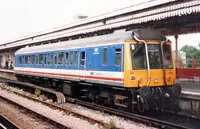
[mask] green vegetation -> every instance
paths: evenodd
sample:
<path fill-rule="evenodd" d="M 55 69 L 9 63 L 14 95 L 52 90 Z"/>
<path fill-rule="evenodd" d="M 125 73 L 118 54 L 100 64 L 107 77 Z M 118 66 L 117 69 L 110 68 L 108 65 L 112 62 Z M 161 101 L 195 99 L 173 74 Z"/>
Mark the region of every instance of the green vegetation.
<path fill-rule="evenodd" d="M 180 50 L 186 53 L 186 59 L 192 59 L 193 56 L 194 58 L 199 60 L 196 60 L 195 65 L 196 68 L 199 68 L 200 66 L 200 42 L 199 44 L 199 48 L 197 48 L 193 46 L 187 45 L 183 46 Z M 186 60 L 186 62 L 187 66 L 185 67 L 191 67 L 192 63 L 192 61 L 190 60 Z"/>
<path fill-rule="evenodd" d="M 36 96 L 40 96 L 41 92 L 40 89 L 36 88 L 35 90 L 35 94 Z"/>
<path fill-rule="evenodd" d="M 102 128 L 104 129 L 117 129 L 117 128 L 114 122 L 113 121 L 109 121 L 111 122 L 107 125 Z"/>

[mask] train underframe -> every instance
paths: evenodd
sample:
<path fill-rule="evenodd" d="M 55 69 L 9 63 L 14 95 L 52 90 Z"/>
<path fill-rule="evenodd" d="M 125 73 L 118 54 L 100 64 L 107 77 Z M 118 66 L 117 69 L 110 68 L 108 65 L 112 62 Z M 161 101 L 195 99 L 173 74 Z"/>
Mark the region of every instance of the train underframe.
<path fill-rule="evenodd" d="M 181 91 L 181 89 L 180 85 L 176 84 L 172 86 L 150 87 L 145 86 L 140 88 L 124 88 L 112 86 L 108 86 L 83 82 L 68 81 L 64 80 L 49 78 L 39 77 L 20 75 L 17 74 L 16 76 L 19 81 L 27 82 L 39 85 L 43 87 L 52 88 L 56 89 L 56 90 L 61 92 L 65 94 L 64 95 L 77 98 L 83 100 L 99 104 L 108 106 L 113 108 L 117 108 L 121 110 L 134 112 L 135 111 L 143 112 L 147 111 L 151 109 L 162 110 L 175 108 L 177 107 L 176 103 L 175 98 L 180 95 Z"/>

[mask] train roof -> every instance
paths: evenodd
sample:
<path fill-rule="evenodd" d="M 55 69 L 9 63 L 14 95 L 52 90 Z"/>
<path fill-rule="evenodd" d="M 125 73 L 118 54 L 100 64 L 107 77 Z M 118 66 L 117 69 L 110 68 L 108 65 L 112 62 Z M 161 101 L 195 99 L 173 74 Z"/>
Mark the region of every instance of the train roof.
<path fill-rule="evenodd" d="M 98 36 L 91 37 L 80 39 L 79 39 L 64 41 L 56 43 L 42 45 L 29 47 L 25 47 L 18 50 L 15 54 L 25 54 L 39 52 L 49 51 L 60 50 L 74 48 L 81 48 L 93 46 L 96 46 L 104 44 L 115 44 L 124 42 L 124 40 L 133 40 L 132 31 L 119 30 L 111 34 L 109 34 Z"/>
<path fill-rule="evenodd" d="M 30 53 L 43 52 L 59 50 L 77 48 L 82 48 L 86 47 L 102 45 L 117 44 L 122 43 L 126 40 L 132 40 L 134 39 L 134 35 L 138 38 L 136 39 L 145 40 L 149 40 L 147 39 L 156 40 L 165 40 L 165 36 L 164 36 L 158 31 L 146 29 L 136 29 L 132 30 L 128 30 L 130 31 L 122 30 L 118 30 L 113 32 L 115 33 L 98 36 L 90 37 L 81 39 L 77 39 L 73 40 L 59 42 L 57 43 L 41 45 L 37 46 L 27 47 L 17 50 L 15 54 L 26 54 Z"/>

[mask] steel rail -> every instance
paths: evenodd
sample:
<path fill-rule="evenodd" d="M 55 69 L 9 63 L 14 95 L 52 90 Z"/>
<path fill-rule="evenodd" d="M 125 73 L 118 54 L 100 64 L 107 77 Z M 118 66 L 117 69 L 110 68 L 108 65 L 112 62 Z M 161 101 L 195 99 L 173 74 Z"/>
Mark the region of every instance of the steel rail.
<path fill-rule="evenodd" d="M 10 120 L 5 116 L 1 114 L 0 115 L 0 128 L 1 128 L 5 129 L 3 128 L 10 129 L 20 129 L 20 127 Z"/>

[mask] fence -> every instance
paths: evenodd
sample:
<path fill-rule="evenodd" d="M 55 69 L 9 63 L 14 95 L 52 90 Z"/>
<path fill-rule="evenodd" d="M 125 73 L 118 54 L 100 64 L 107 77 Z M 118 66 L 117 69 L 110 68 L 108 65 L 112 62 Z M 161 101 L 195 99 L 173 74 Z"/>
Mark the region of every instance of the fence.
<path fill-rule="evenodd" d="M 200 59 L 196 59 L 192 58 L 193 59 L 188 59 L 184 60 L 180 59 L 177 61 L 177 78 L 188 78 L 188 79 L 193 81 L 193 84 L 196 79 L 197 78 L 200 84 Z"/>

